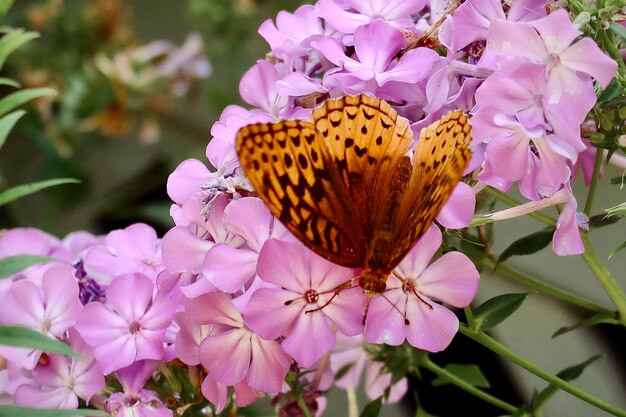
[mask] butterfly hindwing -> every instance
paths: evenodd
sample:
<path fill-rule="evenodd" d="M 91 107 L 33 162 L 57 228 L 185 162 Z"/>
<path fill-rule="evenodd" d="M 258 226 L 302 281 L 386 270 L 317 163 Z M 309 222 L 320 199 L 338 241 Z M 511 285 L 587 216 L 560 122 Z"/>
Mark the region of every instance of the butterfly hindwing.
<path fill-rule="evenodd" d="M 469 147 L 471 140 L 471 128 L 466 114 L 458 110 L 447 113 L 437 122 L 422 130 L 413 155 L 413 168 L 409 184 L 403 198 L 403 202 L 397 213 L 396 224 L 398 228 L 396 232 L 396 249 L 388 261 L 394 265 L 399 263 L 406 254 L 431 225 L 452 193 L 468 165 L 471 158 L 471 152 Z"/>
<path fill-rule="evenodd" d="M 329 157 L 328 152 L 311 122 L 296 120 L 274 123 L 258 123 L 244 127 L 237 133 L 236 146 L 242 167 L 259 196 L 279 220 L 309 248 L 333 262 L 350 267 L 360 267 L 364 261 L 362 234 L 359 230 L 364 226 L 357 220 L 364 218 L 357 213 L 349 212 L 352 206 L 350 194 L 339 179 L 337 169 Z"/>

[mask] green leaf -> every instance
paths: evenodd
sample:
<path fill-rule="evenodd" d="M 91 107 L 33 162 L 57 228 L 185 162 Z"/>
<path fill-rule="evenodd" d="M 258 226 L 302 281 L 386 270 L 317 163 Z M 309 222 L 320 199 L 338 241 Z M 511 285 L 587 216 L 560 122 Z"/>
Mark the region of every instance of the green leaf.
<path fill-rule="evenodd" d="M 624 185 L 626 182 L 626 178 L 623 174 L 622 176 L 610 178 L 610 184 L 615 185 Z"/>
<path fill-rule="evenodd" d="M 0 259 L 0 279 L 14 274 L 34 264 L 58 261 L 57 259 L 45 256 L 31 255 L 15 255 Z"/>
<path fill-rule="evenodd" d="M 594 230 L 606 226 L 614 224 L 622 220 L 624 216 L 621 214 L 601 214 L 593 216 L 589 219 L 589 230 Z"/>
<path fill-rule="evenodd" d="M 0 405 L 0 417 L 17 417 L 15 416 L 24 417 L 70 417 L 78 415 L 85 416 L 93 416 L 110 417 L 111 415 L 103 411 L 91 409 L 44 409 L 15 406 Z"/>
<path fill-rule="evenodd" d="M 417 411 L 416 409 L 415 417 L 437 417 L 434 415 L 429 413 L 421 407 L 418 407 Z"/>
<path fill-rule="evenodd" d="M 565 369 L 555 375 L 566 381 L 571 381 L 577 378 L 581 375 L 585 368 L 602 357 L 604 355 L 596 355 L 579 364 Z M 559 390 L 555 385 L 550 385 L 540 392 L 535 394 L 531 400 L 532 410 L 542 410 L 549 399 Z"/>
<path fill-rule="evenodd" d="M 614 313 L 598 313 L 576 324 L 571 326 L 567 326 L 559 328 L 551 337 L 554 338 L 574 330 L 591 327 L 595 325 L 604 323 L 609 324 L 619 324 L 621 322 L 612 317 Z"/>
<path fill-rule="evenodd" d="M 503 251 L 498 260 L 498 264 L 513 256 L 528 255 L 533 254 L 543 249 L 551 243 L 554 232 L 554 228 L 548 228 L 524 237 L 512 243 L 508 248 Z"/>
<path fill-rule="evenodd" d="M 618 253 L 625 248 L 626 248 L 626 241 L 620 245 L 611 251 L 611 252 L 608 256 L 609 261 L 611 259 Z"/>
<path fill-rule="evenodd" d="M 72 183 L 80 183 L 79 180 L 71 178 L 59 178 L 57 179 L 44 180 L 34 183 L 26 184 L 13 187 L 0 193 L 0 206 L 4 205 L 19 198 L 46 188 L 63 184 Z"/>
<path fill-rule="evenodd" d="M 617 80 L 613 79 L 609 84 L 605 90 L 601 93 L 597 100 L 597 101 L 603 108 L 605 102 L 612 100 L 620 96 L 624 89 L 621 84 Z"/>
<path fill-rule="evenodd" d="M 376 417 L 379 415 L 382 404 L 383 398 L 383 396 L 381 396 L 366 405 L 361 413 L 359 417 Z"/>
<path fill-rule="evenodd" d="M 33 89 L 26 89 L 15 92 L 8 95 L 0 100 L 0 116 L 12 110 L 16 107 L 21 105 L 33 99 L 38 97 L 55 95 L 57 94 L 55 90 L 48 88 L 35 88 Z"/>
<path fill-rule="evenodd" d="M 522 304 L 528 295 L 524 293 L 513 293 L 500 295 L 488 300 L 474 310 L 474 318 L 476 326 L 483 330 L 490 330 L 499 324 L 516 311 Z"/>
<path fill-rule="evenodd" d="M 449 364 L 444 367 L 444 369 L 473 386 L 480 388 L 488 388 L 491 386 L 477 364 Z M 444 377 L 440 376 L 431 382 L 433 386 L 442 386 L 450 383 L 445 377 Z"/>
<path fill-rule="evenodd" d="M 21 84 L 16 81 L 12 79 L 4 77 L 0 77 L 0 85 L 5 85 L 17 88 L 21 88 Z"/>
<path fill-rule="evenodd" d="M 15 0 L 0 0 L 0 18 L 4 16 L 12 6 L 14 1 Z"/>
<path fill-rule="evenodd" d="M 78 415 L 85 416 L 93 416 L 110 417 L 111 415 L 103 411 L 91 409 L 43 409 L 33 408 L 14 406 L 0 405 L 0 417 L 17 417 L 15 416 L 24 417 L 70 417 Z"/>
<path fill-rule="evenodd" d="M 0 326 L 0 344 L 5 345 L 22 347 L 41 350 L 47 352 L 52 352 L 74 357 L 80 356 L 68 345 L 57 340 L 52 339 L 43 334 L 30 329 L 14 326 Z"/>
<path fill-rule="evenodd" d="M 10 32 L 4 35 L 0 40 L 0 69 L 2 68 L 5 62 L 7 57 L 13 52 L 21 46 L 30 41 L 40 36 L 37 32 L 26 32 L 22 29 L 15 29 Z"/>
<path fill-rule="evenodd" d="M 623 41 L 626 40 L 626 28 L 625 28 L 621 25 L 615 22 L 611 22 L 609 25 L 609 30 L 610 30 L 616 34 L 617 36 L 621 37 Z"/>
<path fill-rule="evenodd" d="M 16 123 L 26 112 L 22 110 L 18 110 L 8 114 L 0 119 L 0 148 L 3 146 L 8 135 L 13 128 Z"/>

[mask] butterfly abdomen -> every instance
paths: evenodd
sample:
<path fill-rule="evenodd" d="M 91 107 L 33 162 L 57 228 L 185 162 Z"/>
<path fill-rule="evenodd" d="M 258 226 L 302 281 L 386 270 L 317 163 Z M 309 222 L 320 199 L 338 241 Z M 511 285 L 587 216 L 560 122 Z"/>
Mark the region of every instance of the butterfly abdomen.
<path fill-rule="evenodd" d="M 358 277 L 358 281 L 359 285 L 368 296 L 373 296 L 378 295 L 382 293 L 386 290 L 386 281 L 389 274 L 380 270 L 376 270 L 365 268 Z"/>

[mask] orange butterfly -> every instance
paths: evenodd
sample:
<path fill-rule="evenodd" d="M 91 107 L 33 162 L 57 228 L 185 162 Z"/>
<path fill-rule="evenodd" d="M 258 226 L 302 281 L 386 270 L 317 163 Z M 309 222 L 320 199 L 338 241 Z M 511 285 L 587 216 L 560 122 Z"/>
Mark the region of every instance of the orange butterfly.
<path fill-rule="evenodd" d="M 313 111 L 311 121 L 291 120 L 274 123 L 258 123 L 240 128 L 236 140 L 236 149 L 243 169 L 257 193 L 277 218 L 310 249 L 332 262 L 343 266 L 363 269 L 356 280 L 369 297 L 383 293 L 389 275 L 429 227 L 451 194 L 469 163 L 471 135 L 467 116 L 460 111 L 452 111 L 421 132 L 412 160 L 407 154 L 413 144 L 413 134 L 406 119 L 402 117 L 384 100 L 363 95 L 328 100 Z"/>

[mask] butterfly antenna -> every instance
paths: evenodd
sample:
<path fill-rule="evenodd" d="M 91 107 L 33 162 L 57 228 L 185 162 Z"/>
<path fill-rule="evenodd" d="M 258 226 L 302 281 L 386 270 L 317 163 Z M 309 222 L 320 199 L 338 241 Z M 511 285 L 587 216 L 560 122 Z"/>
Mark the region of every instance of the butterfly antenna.
<path fill-rule="evenodd" d="M 383 294 L 380 295 L 392 306 L 392 308 L 395 310 L 402 316 L 404 317 L 405 325 L 409 325 L 410 323 L 406 315 L 406 312 L 402 312 L 395 303 L 394 303 L 390 300 Z"/>

